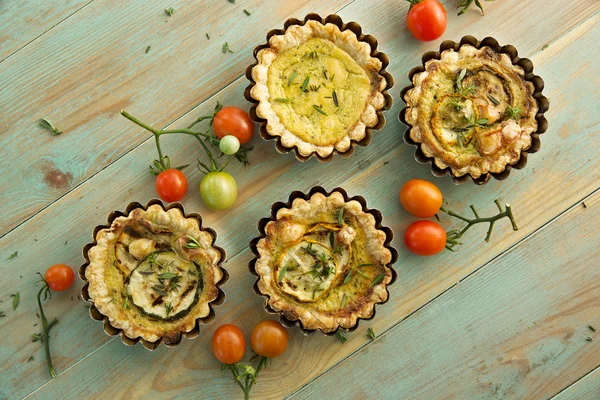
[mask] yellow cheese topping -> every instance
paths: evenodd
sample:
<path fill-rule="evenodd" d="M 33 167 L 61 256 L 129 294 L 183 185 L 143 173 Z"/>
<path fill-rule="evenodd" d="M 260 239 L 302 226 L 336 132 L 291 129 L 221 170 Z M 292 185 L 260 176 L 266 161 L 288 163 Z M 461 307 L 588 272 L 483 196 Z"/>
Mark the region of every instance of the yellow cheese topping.
<path fill-rule="evenodd" d="M 333 145 L 345 137 L 359 120 L 372 91 L 372 83 L 366 72 L 349 54 L 329 41 L 318 38 L 312 38 L 303 44 L 285 51 L 278 56 L 269 68 L 267 85 L 269 89 L 271 105 L 285 128 L 306 142 L 321 146 Z"/>

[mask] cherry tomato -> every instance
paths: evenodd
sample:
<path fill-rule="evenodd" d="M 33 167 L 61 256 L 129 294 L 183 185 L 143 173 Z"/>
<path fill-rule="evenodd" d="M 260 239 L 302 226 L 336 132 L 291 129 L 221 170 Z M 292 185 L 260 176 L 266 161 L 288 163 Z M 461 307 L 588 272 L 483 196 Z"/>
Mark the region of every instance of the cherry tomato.
<path fill-rule="evenodd" d="M 282 354 L 288 346 L 288 331 L 278 322 L 270 320 L 264 320 L 255 326 L 251 334 L 251 347 L 258 355 L 270 358 L 275 358 Z"/>
<path fill-rule="evenodd" d="M 254 125 L 247 112 L 240 108 L 231 106 L 227 106 L 218 111 L 213 120 L 213 129 L 217 138 L 221 139 L 228 135 L 232 135 L 236 137 L 241 144 L 247 143 L 251 138 L 254 130 Z"/>
<path fill-rule="evenodd" d="M 219 148 L 224 154 L 229 155 L 233 155 L 238 151 L 240 147 L 240 143 L 237 137 L 230 135 L 226 135 L 220 140 L 219 144 Z"/>
<path fill-rule="evenodd" d="M 400 201 L 404 208 L 410 213 L 416 216 L 423 218 L 431 217 L 438 212 L 442 204 L 442 193 L 434 184 L 428 181 L 419 179 L 414 179 L 406 182 L 401 189 L 400 194 Z"/>
<path fill-rule="evenodd" d="M 186 194 L 188 185 L 186 177 L 180 170 L 174 169 L 168 169 L 168 170 L 161 172 L 156 179 L 155 185 L 157 193 L 162 200 L 169 202 L 180 201 Z"/>
<path fill-rule="evenodd" d="M 219 327 L 213 334 L 212 341 L 213 354 L 219 361 L 225 364 L 234 364 L 240 361 L 244 357 L 246 343 L 243 333 L 237 326 L 231 324 L 227 324 Z"/>
<path fill-rule="evenodd" d="M 447 22 L 446 12 L 442 4 L 437 0 L 424 0 L 412 5 L 407 15 L 407 26 L 412 35 L 419 40 L 424 41 L 431 41 L 440 37 L 444 32 L 446 28 Z"/>
<path fill-rule="evenodd" d="M 202 200 L 206 206 L 213 210 L 223 210 L 231 208 L 235 203 L 237 196 L 237 186 L 236 182 L 232 176 L 225 172 L 220 172 L 214 171 L 205 175 L 200 184 L 200 192 Z"/>
<path fill-rule="evenodd" d="M 405 245 L 410 251 L 418 255 L 429 256 L 439 253 L 445 248 L 446 242 L 446 232 L 438 223 L 426 220 L 422 220 L 413 223 L 406 229 L 404 236 Z"/>
<path fill-rule="evenodd" d="M 74 279 L 74 272 L 68 265 L 64 264 L 55 264 L 48 268 L 45 274 L 45 279 L 48 285 L 52 291 L 63 291 L 69 289 L 73 285 Z"/>

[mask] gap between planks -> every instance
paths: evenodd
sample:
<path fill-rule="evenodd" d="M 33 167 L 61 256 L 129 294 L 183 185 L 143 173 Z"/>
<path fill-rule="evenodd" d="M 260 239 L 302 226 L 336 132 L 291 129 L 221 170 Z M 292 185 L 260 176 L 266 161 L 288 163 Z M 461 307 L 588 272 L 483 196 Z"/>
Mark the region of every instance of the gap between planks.
<path fill-rule="evenodd" d="M 448 288 L 429 300 L 381 333 L 376 335 L 375 339 L 366 343 L 330 367 L 314 377 L 308 382 L 286 397 L 286 399 L 291 399 L 305 388 L 311 384 L 311 382 L 326 374 L 331 370 L 344 362 L 349 358 L 360 351 L 381 338 L 387 333 L 394 329 L 406 320 L 455 288 L 463 281 L 484 270 L 486 266 L 503 256 L 532 237 L 540 232 L 554 222 L 577 207 L 581 207 L 583 202 L 590 199 L 596 195 L 600 195 L 600 186 L 579 200 L 523 238 L 497 255 L 485 262 L 480 266 Z M 582 379 L 595 371 L 600 365 L 587 372 L 581 377 L 565 387 L 559 392 L 549 399 L 552 399 Z"/>
<path fill-rule="evenodd" d="M 47 33 L 52 30 L 59 25 L 81 10 L 86 7 L 90 4 L 96 0 L 91 0 L 85 4 L 51 26 L 46 30 L 26 43 L 22 46 L 18 48 L 4 58 L 4 59 L 0 60 L 0 64 L 6 60 L 26 47 L 43 36 Z"/>
<path fill-rule="evenodd" d="M 563 393 L 567 390 L 586 378 L 596 372 L 600 372 L 600 364 L 598 364 L 598 365 L 582 376 L 574 381 L 569 385 L 562 389 L 557 393 L 548 399 L 551 400 L 556 399 Z"/>
<path fill-rule="evenodd" d="M 110 166 L 123 158 L 147 142 L 154 139 L 149 137 L 131 148 L 120 156 L 83 180 L 58 197 L 53 201 L 30 215 L 18 224 L 0 236 L 0 240 L 12 232 L 26 223 L 34 217 L 62 199 L 73 191 L 78 188 Z M 194 111 L 212 100 L 221 93 L 228 88 L 245 77 L 245 70 L 244 72 L 204 99 L 182 114 L 171 121 L 164 125 L 162 129 L 168 128 Z M 92 0 L 80 8 L 23 46 L 4 59 L 0 63 L 37 39 L 77 12 L 96 0 Z M 337 14 L 357 0 L 350 0 L 348 3 L 331 14 Z"/>

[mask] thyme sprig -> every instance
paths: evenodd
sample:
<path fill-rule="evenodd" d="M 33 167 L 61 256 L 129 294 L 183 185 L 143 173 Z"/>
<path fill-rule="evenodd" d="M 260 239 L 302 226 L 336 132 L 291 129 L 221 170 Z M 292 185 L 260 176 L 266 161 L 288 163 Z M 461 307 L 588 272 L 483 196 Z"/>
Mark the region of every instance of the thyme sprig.
<path fill-rule="evenodd" d="M 480 217 L 474 205 L 470 205 L 470 208 L 476 218 L 467 218 L 443 207 L 440 208 L 441 211 L 451 216 L 460 219 L 468 224 L 463 229 L 459 230 L 454 229 L 447 232 L 446 249 L 453 251 L 457 251 L 453 248 L 461 243 L 460 239 L 470 227 L 479 223 L 488 223 L 489 225 L 487 233 L 485 237 L 485 242 L 489 242 L 494 226 L 495 222 L 503 218 L 508 218 L 512 225 L 513 230 L 517 232 L 518 228 L 512 212 L 511 206 L 508 204 L 503 208 L 498 199 L 494 201 L 500 213 L 490 217 Z"/>
<path fill-rule="evenodd" d="M 165 14 L 167 14 L 169 17 L 173 15 L 174 11 L 175 11 L 173 7 L 170 7 L 164 10 Z"/>
<path fill-rule="evenodd" d="M 506 109 L 505 114 L 507 117 L 513 119 L 518 120 L 520 117 L 522 110 L 518 107 L 517 106 L 513 107 L 509 105 Z"/>
<path fill-rule="evenodd" d="M 228 52 L 231 53 L 235 53 L 229 47 L 228 42 L 225 42 L 222 47 L 222 53 L 224 54 Z"/>
<path fill-rule="evenodd" d="M 239 363 L 231 364 L 223 364 L 220 370 L 224 373 L 228 368 L 230 370 L 236 383 L 242 390 L 244 394 L 244 399 L 248 400 L 251 389 L 256 382 L 256 379 L 260 371 L 270 363 L 270 359 L 263 356 L 255 356 L 249 361 L 253 361 L 254 358 L 258 358 L 258 363 L 255 369 L 252 365 Z"/>
<path fill-rule="evenodd" d="M 182 246 L 185 248 L 190 249 L 196 249 L 201 247 L 200 243 L 193 237 L 189 235 L 185 235 L 188 240 L 188 242 Z"/>
<path fill-rule="evenodd" d="M 46 281 L 42 275 L 39 272 L 40 280 L 36 282 L 36 286 L 41 284 L 41 286 L 37 294 L 37 302 L 39 310 L 39 314 L 42 324 L 42 335 L 41 340 L 43 340 L 44 346 L 48 369 L 51 377 L 54 378 L 56 377 L 56 373 L 53 366 L 50 352 L 49 335 L 49 324 L 45 315 L 42 304 L 42 296 L 44 301 L 51 299 L 52 293 Z"/>
<path fill-rule="evenodd" d="M 372 328 L 370 326 L 367 331 L 367 336 L 370 340 L 374 340 L 376 337 L 376 336 Z"/>
<path fill-rule="evenodd" d="M 313 105 L 313 108 L 319 113 L 325 116 L 329 115 L 322 109 L 322 106 Z"/>
<path fill-rule="evenodd" d="M 343 344 L 344 343 L 348 340 L 347 332 L 340 328 L 339 328 L 336 333 L 336 336 L 339 341 Z"/>
<path fill-rule="evenodd" d="M 43 118 L 39 120 L 40 127 L 41 126 L 52 131 L 52 134 L 55 136 L 62 134 L 63 132 L 56 128 L 51 122 L 44 118 Z"/>
<path fill-rule="evenodd" d="M 481 11 L 482 15 L 484 15 L 484 10 L 480 0 L 462 0 L 458 3 L 457 8 L 459 10 L 458 14 L 459 16 L 466 12 L 469 7 L 474 3 Z M 488 2 L 495 0 L 484 0 Z"/>

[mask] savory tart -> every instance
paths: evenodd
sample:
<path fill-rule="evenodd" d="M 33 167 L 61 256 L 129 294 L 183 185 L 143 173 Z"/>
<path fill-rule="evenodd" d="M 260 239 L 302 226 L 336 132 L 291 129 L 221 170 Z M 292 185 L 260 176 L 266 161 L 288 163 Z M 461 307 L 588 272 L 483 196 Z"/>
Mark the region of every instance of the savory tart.
<path fill-rule="evenodd" d="M 388 297 L 387 286 L 393 279 L 394 273 L 388 265 L 392 260 L 392 254 L 386 245 L 386 233 L 378 229 L 373 214 L 364 211 L 360 203 L 355 200 L 346 201 L 340 192 L 335 191 L 328 196 L 322 193 L 315 193 L 307 200 L 298 197 L 293 201 L 290 208 L 282 208 L 277 211 L 275 219 L 268 222 L 264 228 L 265 236 L 256 243 L 257 258 L 254 265 L 254 271 L 259 277 L 256 287 L 267 299 L 267 305 L 291 321 L 299 320 L 305 330 L 320 330 L 325 333 L 335 331 L 338 327 L 351 328 L 355 326 L 358 318 L 370 318 L 373 314 L 375 304 L 386 301 Z"/>
<path fill-rule="evenodd" d="M 290 25 L 283 34 L 274 35 L 269 38 L 268 47 L 263 48 L 256 53 L 257 64 L 252 68 L 251 75 L 255 83 L 250 92 L 251 97 L 259 102 L 256 108 L 257 116 L 267 121 L 266 128 L 271 136 L 280 137 L 280 144 L 287 149 L 296 147 L 300 156 L 307 157 L 315 153 L 324 159 L 336 150 L 342 154 L 351 148 L 351 143 L 361 141 L 367 134 L 367 128 L 377 125 L 379 118 L 377 111 L 386 107 L 386 98 L 382 93 L 388 84 L 382 73 L 383 64 L 380 59 L 371 55 L 373 49 L 369 43 L 360 40 L 351 29 L 342 30 L 337 24 L 308 20 L 304 25 Z"/>
<path fill-rule="evenodd" d="M 141 338 L 149 342 L 155 342 L 162 338 L 164 344 L 175 344 L 180 340 L 181 334 L 192 330 L 199 319 L 210 315 L 210 303 L 218 297 L 219 291 L 217 285 L 224 276 L 219 264 L 223 257 L 222 250 L 213 246 L 214 236 L 206 230 L 201 230 L 197 218 L 186 218 L 178 208 L 172 208 L 166 211 L 156 203 L 146 209 L 136 207 L 128 215 L 116 218 L 109 228 L 101 229 L 96 235 L 97 244 L 88 250 L 89 264 L 85 270 L 85 276 L 89 283 L 88 291 L 90 299 L 98 311 L 107 317 L 113 327 L 121 329 L 128 338 Z"/>
<path fill-rule="evenodd" d="M 508 165 L 515 164 L 520 158 L 522 153 L 532 145 L 532 135 L 538 128 L 536 117 L 539 105 L 533 96 L 535 88 L 533 83 L 525 79 L 525 72 L 520 66 L 514 65 L 508 54 L 496 51 L 488 46 L 477 48 L 469 44 L 464 44 L 456 51 L 452 48 L 442 51 L 439 58 L 426 61 L 423 71 L 412 76 L 414 87 L 406 92 L 404 99 L 407 105 L 405 119 L 410 127 L 410 138 L 421 145 L 421 149 L 425 156 L 433 158 L 436 166 L 442 169 L 450 168 L 453 175 L 457 177 L 469 174 L 475 179 L 489 173 L 501 173 Z"/>

